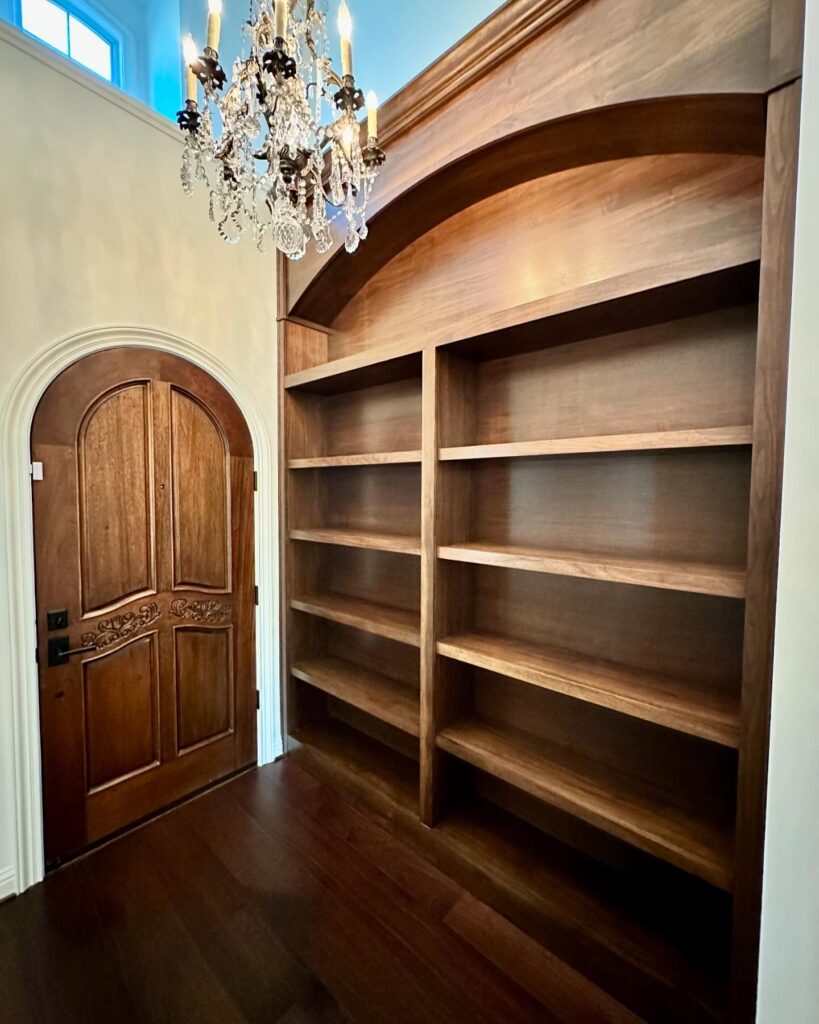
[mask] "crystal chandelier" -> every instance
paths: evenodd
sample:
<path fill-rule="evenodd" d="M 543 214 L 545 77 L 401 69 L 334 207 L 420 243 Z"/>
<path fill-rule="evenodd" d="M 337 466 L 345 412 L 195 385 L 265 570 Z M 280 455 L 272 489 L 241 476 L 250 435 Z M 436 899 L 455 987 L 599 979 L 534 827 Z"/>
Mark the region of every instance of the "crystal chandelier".
<path fill-rule="evenodd" d="M 332 70 L 327 29 L 328 0 L 251 0 L 249 19 L 245 25 L 248 55 L 235 61 L 229 86 L 218 56 L 223 0 L 209 0 L 208 42 L 202 56 L 189 36 L 184 48 L 188 99 L 177 120 L 186 137 L 181 176 L 184 191 L 190 195 L 199 181 L 210 191 L 210 216 L 224 240 L 234 243 L 251 230 L 258 248 L 265 253 L 269 242 L 292 260 L 303 258 L 311 235 L 319 254 L 332 248 L 331 220 L 343 216 L 347 225 L 345 247 L 352 254 L 367 235 L 367 204 L 385 156 L 377 140 L 377 99 L 369 93 L 367 142 L 363 147 L 358 113 L 366 103 L 353 75 L 350 12 L 343 0 L 339 12 L 343 75 Z M 204 95 L 201 109 L 198 101 L 200 84 Z"/>

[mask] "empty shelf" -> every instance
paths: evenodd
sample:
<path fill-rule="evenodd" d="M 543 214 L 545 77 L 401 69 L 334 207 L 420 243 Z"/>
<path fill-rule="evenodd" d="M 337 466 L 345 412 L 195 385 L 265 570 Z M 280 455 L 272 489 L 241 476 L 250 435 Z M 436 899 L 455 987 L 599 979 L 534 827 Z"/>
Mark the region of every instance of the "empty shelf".
<path fill-rule="evenodd" d="M 446 752 L 514 786 L 722 889 L 730 890 L 732 885 L 733 843 L 729 822 L 722 826 L 671 804 L 665 796 L 637 779 L 624 777 L 610 768 L 521 732 L 498 728 L 480 719 L 465 719 L 446 728 L 437 736 L 437 745 Z"/>
<path fill-rule="evenodd" d="M 418 736 L 420 731 L 420 707 L 418 692 L 390 678 L 357 665 L 334 657 L 322 655 L 302 660 L 293 666 L 292 673 L 295 677 L 322 691 L 347 703 L 411 735 Z"/>
<path fill-rule="evenodd" d="M 606 581 L 734 598 L 744 598 L 746 589 L 746 571 L 737 567 L 649 558 L 633 558 L 593 553 L 476 543 L 439 547 L 438 556 L 447 560 Z"/>
<path fill-rule="evenodd" d="M 375 550 L 421 556 L 421 538 L 407 535 L 355 530 L 312 528 L 308 529 L 292 529 L 289 534 L 291 540 Z"/>
<path fill-rule="evenodd" d="M 422 453 L 418 451 L 398 451 L 340 456 L 330 456 L 289 460 L 288 467 L 292 470 L 301 470 L 403 464 L 416 464 L 422 462 Z"/>
<path fill-rule="evenodd" d="M 297 753 L 314 762 L 330 776 L 335 784 L 357 790 L 364 786 L 370 794 L 390 807 L 395 806 L 415 817 L 418 813 L 418 764 L 383 744 L 341 722 L 330 720 L 302 725 L 291 731 L 291 735 L 298 745 Z"/>
<path fill-rule="evenodd" d="M 561 649 L 483 633 L 470 633 L 448 637 L 437 644 L 438 654 L 549 690 L 733 748 L 739 745 L 739 696 L 732 700 L 719 692 L 696 683 L 624 666 Z"/>
<path fill-rule="evenodd" d="M 416 647 L 420 646 L 420 613 L 341 595 L 327 594 L 323 595 L 311 595 L 291 600 L 291 607 L 296 610 Z"/>
<path fill-rule="evenodd" d="M 576 437 L 443 448 L 439 456 L 442 461 L 452 461 L 597 453 L 626 452 L 711 447 L 747 446 L 752 443 L 753 428 L 749 426 L 724 427 L 584 437 Z"/>

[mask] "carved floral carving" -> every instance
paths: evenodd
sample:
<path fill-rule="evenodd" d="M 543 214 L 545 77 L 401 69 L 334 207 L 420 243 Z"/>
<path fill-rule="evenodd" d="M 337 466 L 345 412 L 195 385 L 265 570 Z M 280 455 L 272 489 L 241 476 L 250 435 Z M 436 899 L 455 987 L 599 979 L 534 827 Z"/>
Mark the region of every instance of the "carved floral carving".
<path fill-rule="evenodd" d="M 100 622 L 95 631 L 84 633 L 81 638 L 82 644 L 86 646 L 95 646 L 100 649 L 105 648 L 121 640 L 129 638 L 141 629 L 155 622 L 160 616 L 159 604 L 154 603 L 141 606 L 138 610 L 111 617 Z"/>
<path fill-rule="evenodd" d="M 232 617 L 232 608 L 230 604 L 221 603 L 216 600 L 198 600 L 176 599 L 171 605 L 170 611 L 173 618 L 186 619 L 199 623 L 212 624 L 220 624 L 229 621 Z"/>

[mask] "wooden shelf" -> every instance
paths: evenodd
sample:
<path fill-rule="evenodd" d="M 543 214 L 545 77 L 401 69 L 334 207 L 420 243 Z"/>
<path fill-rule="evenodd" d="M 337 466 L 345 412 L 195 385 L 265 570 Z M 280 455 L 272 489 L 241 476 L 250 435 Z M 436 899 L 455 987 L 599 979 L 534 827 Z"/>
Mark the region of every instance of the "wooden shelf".
<path fill-rule="evenodd" d="M 287 376 L 284 382 L 285 390 L 299 390 L 326 395 L 339 394 L 421 376 L 422 357 L 418 346 L 403 343 L 369 350 L 313 367 Z"/>
<path fill-rule="evenodd" d="M 568 438 L 444 448 L 440 450 L 440 461 L 453 461 L 598 453 L 644 451 L 712 447 L 746 446 L 752 444 L 754 429 L 750 426 L 724 427 L 573 438 Z"/>
<path fill-rule="evenodd" d="M 380 808 L 394 826 L 425 857 L 558 955 L 580 961 L 582 971 L 605 988 L 625 998 L 637 987 L 646 999 L 645 1010 L 673 1023 L 722 1024 L 723 1018 L 719 1008 L 724 999 L 724 960 L 727 896 L 690 879 L 688 889 L 663 892 L 660 900 L 651 888 L 637 887 L 626 877 L 492 805 L 479 800 L 459 806 L 433 829 L 424 828 L 417 816 L 417 765 L 340 723 L 328 722 L 302 727 L 294 732 L 293 757 L 349 797 Z M 706 918 L 712 926 L 704 936 L 700 924 Z"/>
<path fill-rule="evenodd" d="M 722 1024 L 727 968 L 725 961 L 728 904 L 724 893 L 706 889 L 692 878 L 688 889 L 658 891 L 650 885 L 636 886 L 627 878 L 492 805 L 478 799 L 457 809 L 427 835 L 446 867 L 470 886 L 479 878 L 481 896 L 548 948 L 571 959 L 579 956 L 582 972 L 623 1000 L 640 990 L 644 1004 L 635 1008 L 650 1020 Z M 701 921 L 709 920 L 713 928 L 705 936 Z"/>
<path fill-rule="evenodd" d="M 296 678 L 373 716 L 413 736 L 418 736 L 420 730 L 419 719 L 420 715 L 418 694 L 408 687 L 388 677 L 344 660 L 324 655 L 317 655 L 302 660 L 293 666 L 292 673 Z"/>
<path fill-rule="evenodd" d="M 669 803 L 667 797 L 633 778 L 622 776 L 589 758 L 538 740 L 522 732 L 500 729 L 476 718 L 462 720 L 444 729 L 436 738 L 439 748 L 512 785 L 720 888 L 730 891 L 732 884 L 733 851 L 730 826 L 724 828 Z"/>
<path fill-rule="evenodd" d="M 363 786 L 374 801 L 391 810 L 396 807 L 414 817 L 418 815 L 418 783 L 419 769 L 417 763 L 345 724 L 334 720 L 324 720 L 302 725 L 289 733 L 296 746 L 289 745 L 290 751 L 322 769 L 342 791 L 360 791 Z"/>
<path fill-rule="evenodd" d="M 523 354 L 553 344 L 565 344 L 596 336 L 602 336 L 757 301 L 760 266 L 759 242 L 747 240 L 719 251 L 678 259 L 660 267 L 633 270 L 620 275 L 591 282 L 511 308 L 503 308 L 490 315 L 460 317 L 446 337 L 432 336 L 435 344 L 473 360 L 483 361 Z"/>
<path fill-rule="evenodd" d="M 291 607 L 295 610 L 416 647 L 420 647 L 420 613 L 387 606 L 365 600 L 332 594 L 298 597 L 291 601 Z"/>
<path fill-rule="evenodd" d="M 287 467 L 292 470 L 302 470 L 404 464 L 416 464 L 422 461 L 422 451 L 400 451 L 341 456 L 332 456 L 290 460 Z"/>
<path fill-rule="evenodd" d="M 421 550 L 420 537 L 367 531 L 312 528 L 308 529 L 294 529 L 289 532 L 289 539 L 313 543 L 366 549 L 420 556 Z"/>
<path fill-rule="evenodd" d="M 739 697 L 732 701 L 721 694 L 696 683 L 634 669 L 560 649 L 482 633 L 468 633 L 449 637 L 437 644 L 438 654 L 539 687 L 732 748 L 739 746 Z"/>
<path fill-rule="evenodd" d="M 606 581 L 734 598 L 744 598 L 746 590 L 746 573 L 743 568 L 655 559 L 637 559 L 593 553 L 507 546 L 482 543 L 466 543 L 438 548 L 438 556 L 445 560 Z"/>

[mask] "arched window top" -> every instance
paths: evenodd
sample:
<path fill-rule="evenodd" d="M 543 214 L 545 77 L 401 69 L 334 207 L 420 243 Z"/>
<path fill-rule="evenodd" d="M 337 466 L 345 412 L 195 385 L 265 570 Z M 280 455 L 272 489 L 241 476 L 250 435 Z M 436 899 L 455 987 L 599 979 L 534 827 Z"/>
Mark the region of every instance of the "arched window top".
<path fill-rule="evenodd" d="M 120 85 L 120 46 L 118 35 L 112 27 L 94 13 L 90 13 L 85 4 L 81 6 L 72 0 L 18 0 L 18 23 L 25 32 L 61 53 L 76 63 L 115 85 Z"/>

